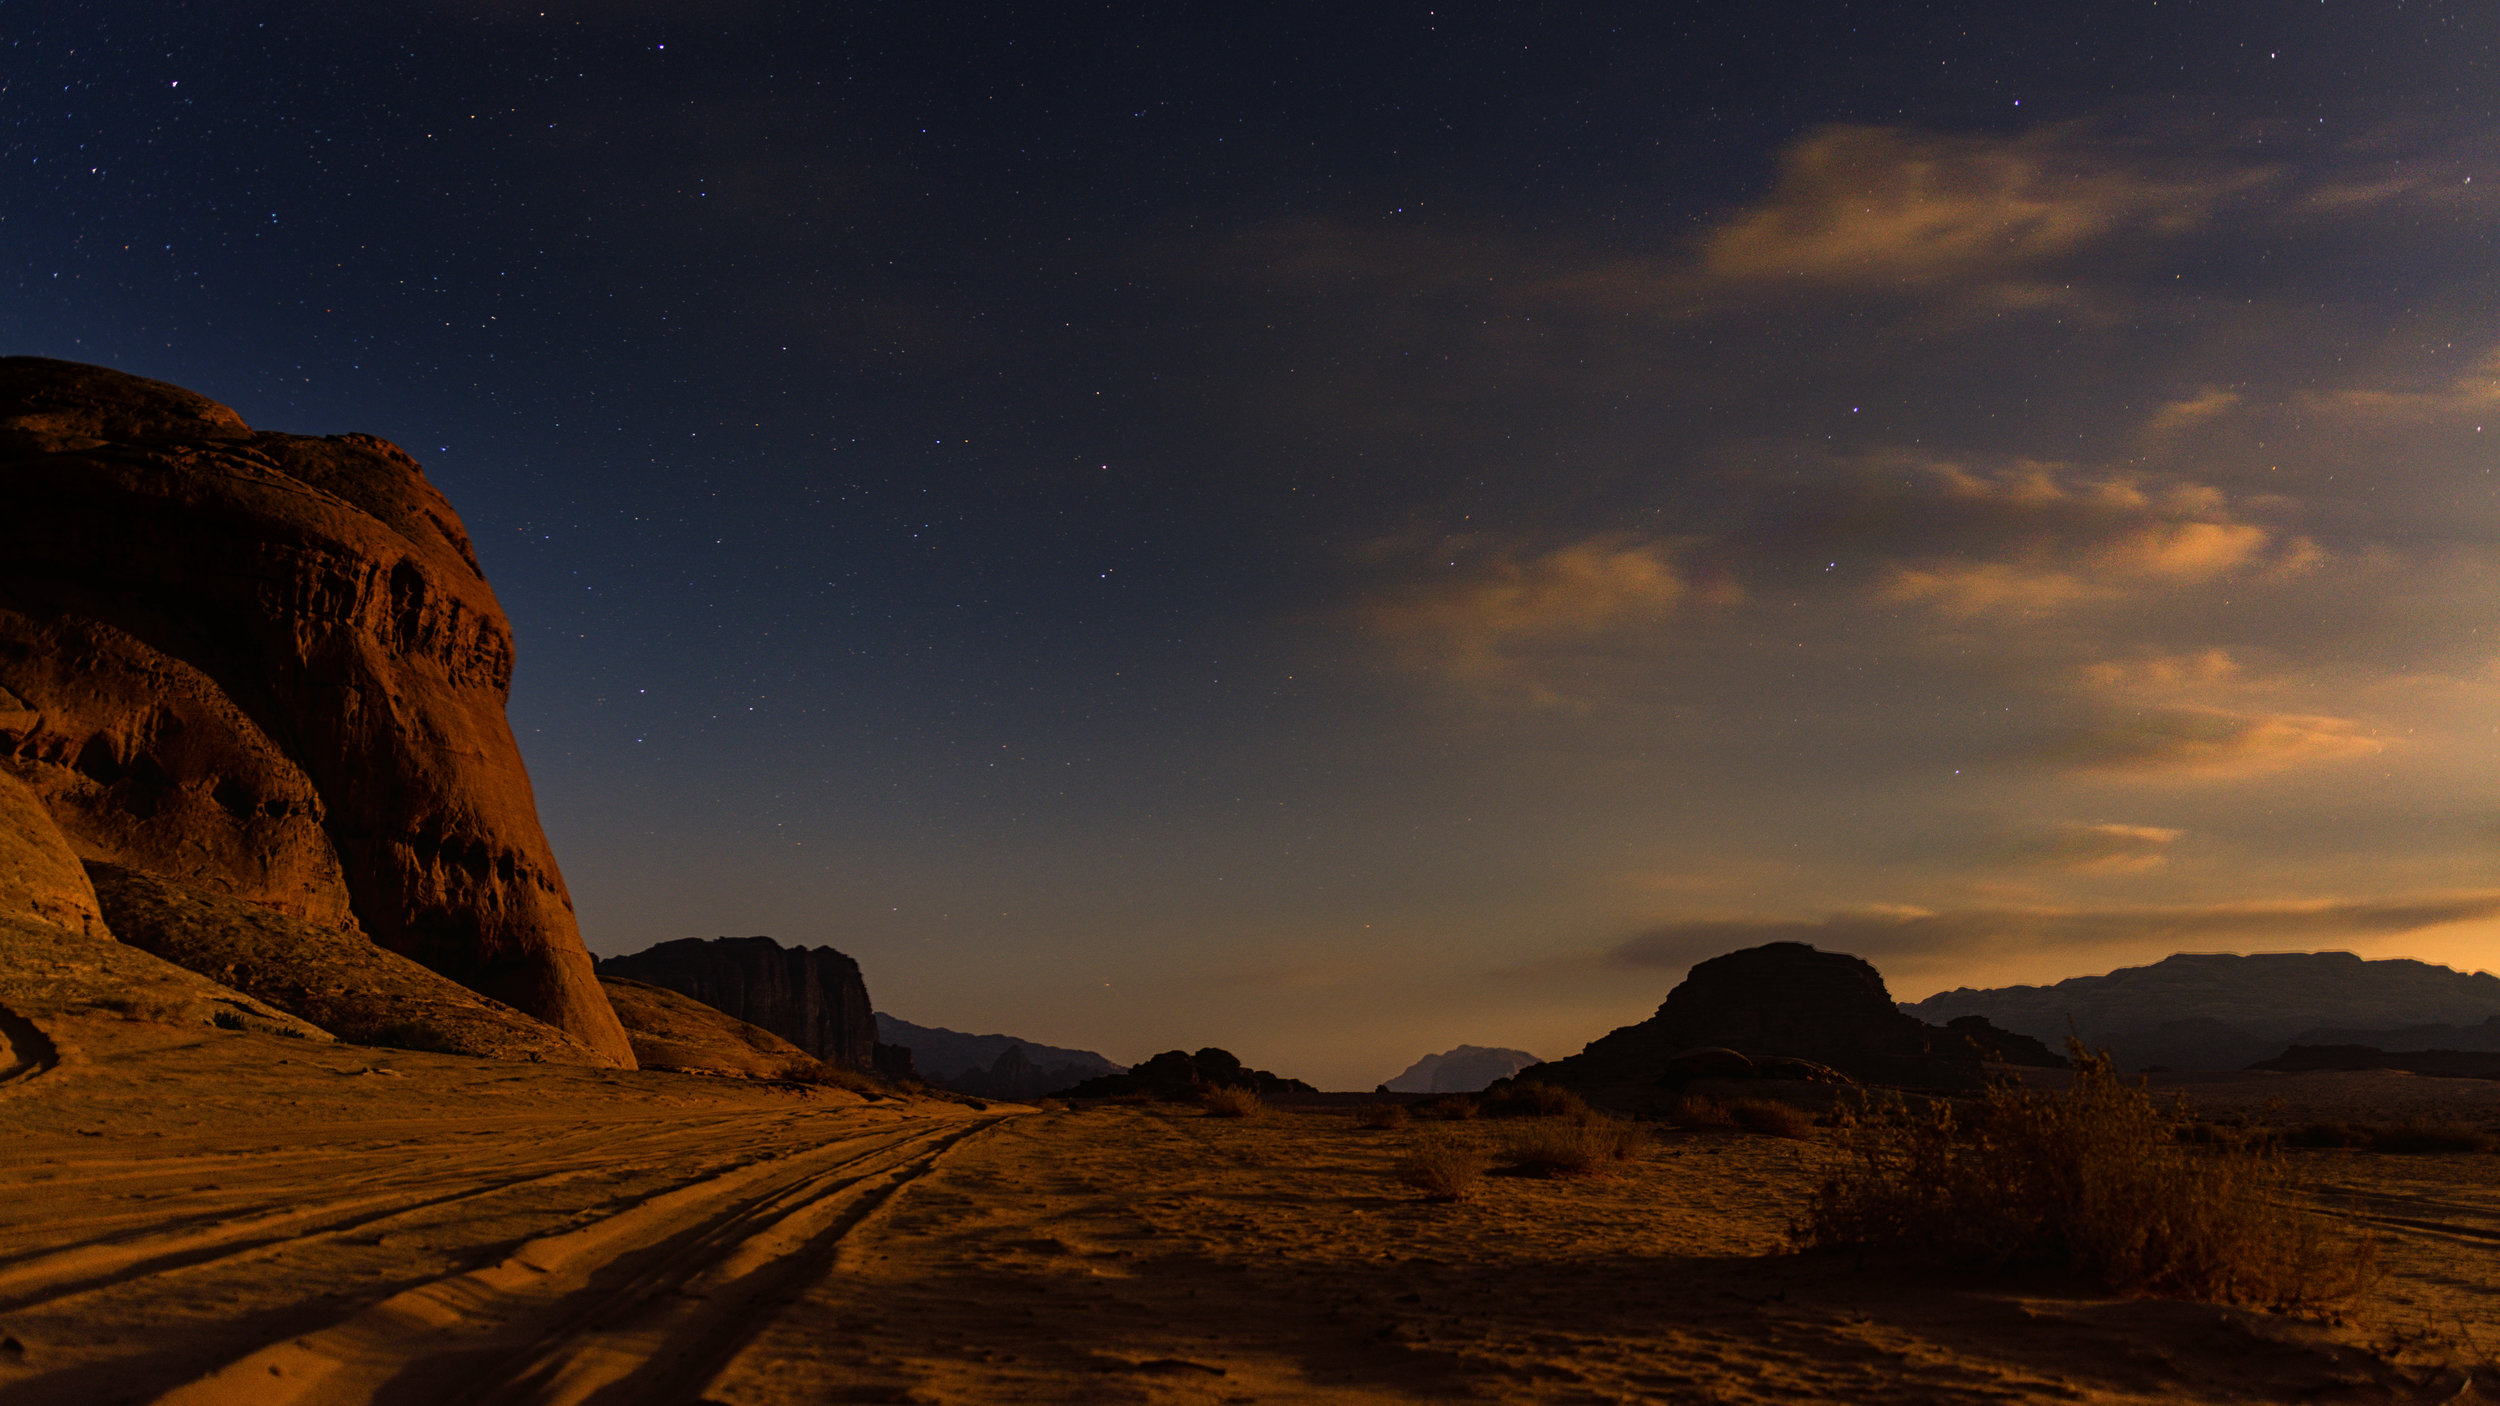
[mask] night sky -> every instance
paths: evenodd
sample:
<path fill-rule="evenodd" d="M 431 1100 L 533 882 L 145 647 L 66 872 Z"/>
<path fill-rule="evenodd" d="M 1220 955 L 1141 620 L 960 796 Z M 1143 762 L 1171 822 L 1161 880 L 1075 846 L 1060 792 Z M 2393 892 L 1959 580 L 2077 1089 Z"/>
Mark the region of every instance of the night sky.
<path fill-rule="evenodd" d="M 2351 950 L 2489 968 L 2500 929 L 2500 248 L 2500 8 L 2474 3 L 1363 5 L 289 4 L 0 0 L 0 350 L 97 362 L 196 388 L 271 430 L 380 433 L 413 451 L 461 511 L 520 639 L 512 718 L 593 951 L 753 932 L 857 955 L 880 1007 L 911 1020 L 1099 1049 L 1119 1060 L 1208 1043 L 1324 1086 L 1365 1087 L 1462 1040 L 1557 1056 L 1652 1009 L 1693 959 L 1781 936 L 1869 956 L 1900 995 L 2101 971 L 2179 950 Z"/>

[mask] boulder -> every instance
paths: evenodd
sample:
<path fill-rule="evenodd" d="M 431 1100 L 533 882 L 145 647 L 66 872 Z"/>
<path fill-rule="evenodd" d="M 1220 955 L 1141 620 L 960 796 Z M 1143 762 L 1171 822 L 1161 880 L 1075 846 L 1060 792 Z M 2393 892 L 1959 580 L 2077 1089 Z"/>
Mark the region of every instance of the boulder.
<path fill-rule="evenodd" d="M 812 1083 L 864 1083 L 857 1075 L 839 1071 L 775 1034 L 672 990 L 604 973 L 599 980 L 628 1035 L 640 1067 Z"/>
<path fill-rule="evenodd" d="M 543 1063 L 596 1066 L 609 1063 L 570 1036 L 538 1019 L 471 990 L 374 942 L 359 932 L 322 925 L 127 867 L 91 861 L 86 868 L 115 937 L 356 1043 Z"/>
<path fill-rule="evenodd" d="M 1520 1077 L 1591 1088 L 1626 1085 L 1655 1086 L 1742 1074 L 1725 1056 L 1734 1054 L 1753 1066 L 1773 1059 L 1803 1061 L 1861 1082 L 1911 1088 L 1978 1088 L 1982 1061 L 1975 1048 L 1897 1010 L 1876 968 L 1859 957 L 1781 941 L 1723 955 L 1695 965 L 1650 1019 L 1600 1037 L 1578 1055 L 1523 1071 Z M 1793 1066 L 1775 1077 L 1797 1078 Z"/>
<path fill-rule="evenodd" d="M 0 916 L 22 919 L 98 938 L 110 937 L 95 890 L 69 842 L 35 794 L 9 774 L 0 771 Z"/>
<path fill-rule="evenodd" d="M 354 923 L 381 945 L 563 1030 L 603 1060 L 630 1066 L 630 1047 L 596 981 L 504 714 L 513 660 L 512 634 L 451 507 L 404 451 L 366 434 L 310 437 L 254 431 L 233 411 L 178 387 L 76 363 L 12 356 L 0 365 L 0 609 L 0 682 L 19 706 L 1 709 L 8 768 L 41 794 L 86 858 L 108 861 L 326 924 Z"/>
<path fill-rule="evenodd" d="M 623 977 L 673 991 L 776 1034 L 810 1055 L 840 1067 L 864 1072 L 875 1070 L 876 1024 L 858 962 L 831 947 L 784 947 L 768 936 L 681 939 L 662 943 L 637 953 L 600 959 L 600 975 Z"/>

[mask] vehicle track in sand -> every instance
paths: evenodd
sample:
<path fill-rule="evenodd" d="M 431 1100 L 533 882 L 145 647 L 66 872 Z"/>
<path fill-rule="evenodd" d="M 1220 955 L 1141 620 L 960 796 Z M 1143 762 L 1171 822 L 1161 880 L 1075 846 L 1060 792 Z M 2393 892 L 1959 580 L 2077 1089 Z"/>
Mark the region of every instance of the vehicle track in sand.
<path fill-rule="evenodd" d="M 752 1161 L 690 1181 L 574 1227 L 530 1240 L 490 1265 L 429 1280 L 311 1331 L 290 1334 L 155 1397 L 160 1406 L 414 1405 L 440 1403 L 627 1406 L 692 1400 L 770 1318 L 770 1305 L 828 1269 L 842 1241 L 954 1147 L 1002 1120 L 910 1119 Z"/>

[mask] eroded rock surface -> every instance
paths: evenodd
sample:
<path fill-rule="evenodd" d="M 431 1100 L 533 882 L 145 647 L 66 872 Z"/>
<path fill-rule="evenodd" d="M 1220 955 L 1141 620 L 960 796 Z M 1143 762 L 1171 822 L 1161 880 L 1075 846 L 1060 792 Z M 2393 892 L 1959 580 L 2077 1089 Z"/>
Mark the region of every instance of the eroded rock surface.
<path fill-rule="evenodd" d="M 600 975 L 622 977 L 671 990 L 776 1034 L 814 1057 L 851 1070 L 874 1071 L 876 1034 L 873 1010 L 857 961 L 830 947 L 785 947 L 768 936 L 677 939 L 631 954 L 600 960 Z"/>
<path fill-rule="evenodd" d="M 96 894 L 69 841 L 35 795 L 7 773 L 0 773 L 0 915 L 67 929 L 91 937 L 109 937 Z"/>
<path fill-rule="evenodd" d="M 378 943 L 565 1031 L 603 1060 L 630 1066 L 630 1047 L 596 981 L 504 714 L 513 656 L 511 632 L 452 509 L 406 453 L 370 435 L 308 437 L 254 431 L 231 410 L 180 388 L 74 362 L 0 357 L 0 527 L 0 745 L 11 771 L 34 786 L 86 857 L 126 865 L 315 921 L 358 925 Z M 202 843 L 189 849 L 167 838 L 196 826 Z"/>
<path fill-rule="evenodd" d="M 86 867 L 114 936 L 356 1043 L 576 1066 L 608 1063 L 569 1035 L 510 1006 L 481 995 L 354 932 L 310 922 L 125 867 L 92 861 Z"/>
<path fill-rule="evenodd" d="M 601 983 L 628 1034 L 640 1067 L 812 1083 L 844 1082 L 832 1067 L 777 1035 L 675 991 L 631 979 L 602 974 Z M 860 1082 L 854 1073 L 848 1082 Z"/>

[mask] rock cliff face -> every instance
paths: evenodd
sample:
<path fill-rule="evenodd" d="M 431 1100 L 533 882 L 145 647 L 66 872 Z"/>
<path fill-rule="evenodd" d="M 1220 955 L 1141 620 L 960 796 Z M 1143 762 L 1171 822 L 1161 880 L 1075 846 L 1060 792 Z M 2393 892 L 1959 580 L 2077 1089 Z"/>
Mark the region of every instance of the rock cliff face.
<path fill-rule="evenodd" d="M 742 938 L 684 939 L 663 943 L 638 953 L 600 960 L 600 975 L 623 977 L 676 992 L 778 1035 L 809 1054 L 848 1070 L 875 1071 L 876 1027 L 871 1004 L 857 961 L 830 947 L 785 948 L 768 936 Z"/>
<path fill-rule="evenodd" d="M 885 1048 L 907 1050 L 907 1062 L 920 1078 L 957 1091 L 988 1097 L 1021 1098 L 1065 1087 L 1086 1078 L 1122 1072 L 1126 1068 L 1092 1051 L 1051 1046 L 1019 1037 L 996 1034 L 971 1034 L 940 1027 L 924 1027 L 880 1011 L 875 1017 L 879 1040 Z M 1003 1087 L 995 1075 L 1000 1061 L 1012 1053 L 1017 1054 L 1017 1065 L 1030 1073 L 1015 1075 L 1013 1090 Z M 1047 1085 L 1039 1088 L 1027 1086 L 1037 1082 Z"/>
<path fill-rule="evenodd" d="M 596 982 L 503 711 L 512 667 L 512 635 L 450 506 L 405 453 L 370 435 L 313 438 L 254 431 L 229 409 L 175 387 L 95 367 L 21 356 L 0 361 L 0 765 L 34 790 L 85 859 L 109 861 L 318 923 L 359 927 L 377 943 L 568 1032 L 601 1059 L 631 1067 L 628 1043 Z"/>
<path fill-rule="evenodd" d="M 673 990 L 604 973 L 600 980 L 627 1031 L 640 1067 L 795 1082 L 866 1084 L 856 1073 L 842 1072 L 777 1035 Z"/>
<path fill-rule="evenodd" d="M 1595 1040 L 1580 1054 L 1521 1072 L 1521 1078 L 1585 1085 L 1653 1084 L 1676 1073 L 1676 1056 L 1707 1046 L 1731 1050 L 1753 1058 L 1778 1057 L 1810 1061 L 1865 1082 L 1927 1088 L 1965 1088 L 1980 1085 L 1981 1054 L 1970 1043 L 1904 1014 L 1893 1004 L 1880 974 L 1861 958 L 1784 941 L 1734 952 L 1695 965 L 1652 1018 Z"/>

